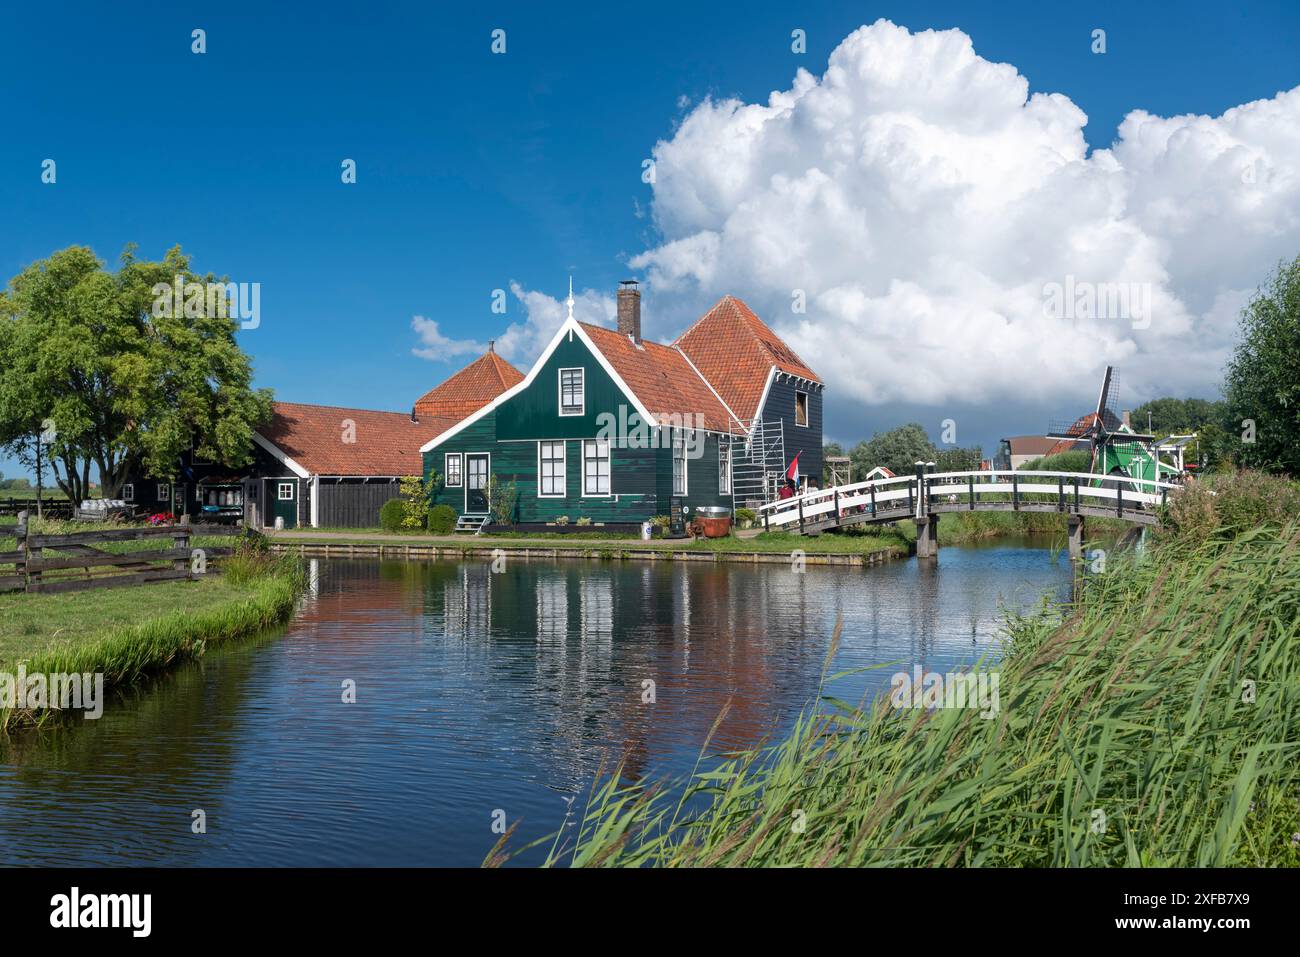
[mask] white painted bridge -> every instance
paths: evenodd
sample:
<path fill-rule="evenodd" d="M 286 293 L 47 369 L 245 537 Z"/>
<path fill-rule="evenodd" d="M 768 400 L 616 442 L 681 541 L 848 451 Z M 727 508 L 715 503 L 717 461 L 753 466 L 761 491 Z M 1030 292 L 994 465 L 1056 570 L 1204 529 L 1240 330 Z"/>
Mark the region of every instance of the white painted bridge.
<path fill-rule="evenodd" d="M 1140 525 L 1159 524 L 1159 507 L 1182 488 L 1180 484 L 1118 475 L 1052 471 L 986 470 L 922 474 L 919 468 L 916 474 L 846 484 L 815 490 L 766 504 L 757 511 L 764 529 L 793 531 L 810 535 L 849 525 L 890 522 L 908 518 L 918 524 L 918 556 L 931 556 L 937 546 L 936 529 L 939 515 L 964 511 L 1059 512 L 1070 516 L 1070 542 L 1072 554 L 1082 539 L 1082 521 L 1085 516 L 1114 518 Z"/>

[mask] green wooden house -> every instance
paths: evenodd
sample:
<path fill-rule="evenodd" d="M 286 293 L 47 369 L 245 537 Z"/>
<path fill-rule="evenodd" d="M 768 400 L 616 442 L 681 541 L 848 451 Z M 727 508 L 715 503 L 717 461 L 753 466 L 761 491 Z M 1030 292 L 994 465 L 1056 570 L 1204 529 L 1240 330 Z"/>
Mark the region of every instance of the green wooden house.
<path fill-rule="evenodd" d="M 701 506 L 732 508 L 748 499 L 738 493 L 738 473 L 778 474 L 785 469 L 785 450 L 755 439 L 756 423 L 740 420 L 713 382 L 704 377 L 680 342 L 668 346 L 640 338 L 640 292 L 630 280 L 619 288 L 617 330 L 576 321 L 570 292 L 568 317 L 523 379 L 422 446 L 425 477 L 436 475 L 433 504 L 449 504 L 465 522 L 482 522 L 489 516 L 489 479 L 514 486 L 518 494 L 511 523 L 529 526 L 587 519 L 596 524 L 629 524 L 677 514 L 688 521 Z M 816 433 L 799 437 L 820 454 L 821 382 L 787 349 L 780 365 L 798 365 L 799 375 L 781 370 L 783 381 L 794 375 L 803 384 L 802 418 L 807 431 L 809 394 L 816 395 Z M 753 362 L 750 376 L 735 367 L 716 377 L 724 388 L 768 396 L 773 390 L 774 365 Z M 749 354 L 747 342 L 737 342 L 729 352 L 738 358 Z M 699 322 L 686 334 L 701 339 Z M 779 341 L 765 325 L 762 338 Z"/>

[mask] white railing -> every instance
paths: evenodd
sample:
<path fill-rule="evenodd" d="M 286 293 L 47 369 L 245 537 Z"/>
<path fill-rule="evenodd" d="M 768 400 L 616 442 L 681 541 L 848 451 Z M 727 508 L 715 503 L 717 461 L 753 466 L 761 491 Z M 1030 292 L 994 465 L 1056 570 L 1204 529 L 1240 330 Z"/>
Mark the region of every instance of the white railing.
<path fill-rule="evenodd" d="M 1183 488 L 1180 484 L 1118 475 L 1047 471 L 983 470 L 926 474 L 922 482 L 929 495 L 928 502 L 923 500 L 916 475 L 877 479 L 815 490 L 765 504 L 759 508 L 759 520 L 769 527 L 834 519 L 837 508 L 842 517 L 865 511 L 872 514 L 893 513 L 903 506 L 918 517 L 928 511 L 930 502 L 948 512 L 954 504 L 969 505 L 973 498 L 977 509 L 982 496 L 1011 495 L 1013 504 L 1023 496 L 1051 496 L 1069 512 L 1077 506 L 1104 507 L 1120 513 L 1124 507 L 1162 505 L 1169 492 Z M 1048 503 L 1034 501 L 1023 504 L 1043 505 Z"/>

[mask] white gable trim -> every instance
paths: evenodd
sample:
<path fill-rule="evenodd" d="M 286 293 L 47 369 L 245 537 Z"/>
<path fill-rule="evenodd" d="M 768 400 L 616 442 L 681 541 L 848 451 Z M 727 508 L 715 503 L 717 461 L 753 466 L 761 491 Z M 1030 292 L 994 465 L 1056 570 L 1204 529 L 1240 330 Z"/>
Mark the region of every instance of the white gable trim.
<path fill-rule="evenodd" d="M 299 477 L 305 479 L 310 477 L 309 471 L 296 462 L 258 432 L 252 432 L 254 441 L 281 463 L 287 467 Z"/>
<path fill-rule="evenodd" d="M 754 418 L 750 428 L 751 436 L 760 422 L 762 413 L 768 399 L 771 387 L 775 379 L 778 369 L 774 364 L 769 370 L 768 378 L 759 402 L 754 411 Z"/>
<path fill-rule="evenodd" d="M 541 355 L 535 362 L 524 379 L 476 412 L 462 420 L 421 447 L 421 453 L 428 452 L 493 411 L 506 401 L 526 389 L 532 384 L 562 340 L 567 336 L 571 339 L 576 334 L 623 393 L 648 426 L 655 426 L 657 421 L 619 375 L 576 320 L 570 318 L 565 320 Z"/>
<path fill-rule="evenodd" d="M 673 348 L 681 354 L 691 368 L 731 417 L 739 430 L 744 431 L 744 426 L 740 419 L 707 379 L 699 370 L 680 346 L 674 345 Z"/>

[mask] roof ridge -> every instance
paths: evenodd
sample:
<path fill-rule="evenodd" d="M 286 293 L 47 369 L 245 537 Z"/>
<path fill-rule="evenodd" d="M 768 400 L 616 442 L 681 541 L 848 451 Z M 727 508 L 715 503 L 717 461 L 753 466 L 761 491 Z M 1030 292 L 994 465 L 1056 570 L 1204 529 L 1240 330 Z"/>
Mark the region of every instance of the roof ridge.
<path fill-rule="evenodd" d="M 312 409 L 327 409 L 352 412 L 362 412 L 374 414 L 399 416 L 409 419 L 410 413 L 406 411 L 383 410 L 315 403 L 298 402 L 286 400 L 272 399 L 272 407 L 294 406 Z"/>

